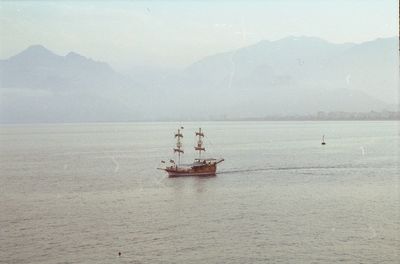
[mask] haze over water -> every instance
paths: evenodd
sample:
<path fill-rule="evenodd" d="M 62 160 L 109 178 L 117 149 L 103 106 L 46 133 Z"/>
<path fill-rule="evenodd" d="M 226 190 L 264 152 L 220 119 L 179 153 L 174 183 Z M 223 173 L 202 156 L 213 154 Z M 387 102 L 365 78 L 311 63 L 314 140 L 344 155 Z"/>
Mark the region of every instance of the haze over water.
<path fill-rule="evenodd" d="M 6 263 L 328 263 L 336 262 L 353 263 L 396 263 L 400 244 L 399 231 L 398 122 L 198 122 L 181 124 L 175 123 L 56 124 L 52 125 L 2 125 L 0 132 L 0 246 L 0 259 Z M 225 158 L 216 177 L 167 178 L 163 172 L 156 169 L 161 159 L 168 160 L 172 157 L 173 133 L 180 125 L 184 126 L 185 160 L 190 161 L 194 156 L 194 131 L 201 125 L 207 136 L 205 140 L 208 156 Z M 320 140 L 324 133 L 327 145 L 321 147 Z"/>

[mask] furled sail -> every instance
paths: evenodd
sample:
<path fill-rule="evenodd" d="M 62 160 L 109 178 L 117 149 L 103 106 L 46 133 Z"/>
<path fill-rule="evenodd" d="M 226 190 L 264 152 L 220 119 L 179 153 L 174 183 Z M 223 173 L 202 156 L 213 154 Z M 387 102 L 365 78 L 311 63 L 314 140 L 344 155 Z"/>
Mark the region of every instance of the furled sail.
<path fill-rule="evenodd" d="M 204 133 L 202 131 L 200 127 L 198 132 L 195 132 L 195 135 L 198 136 L 197 145 L 194 147 L 196 151 L 199 151 L 199 159 L 201 156 L 201 151 L 205 151 L 205 147 L 203 146 L 203 142 L 202 138 L 204 137 Z"/>
<path fill-rule="evenodd" d="M 181 152 L 182 154 L 184 153 L 183 146 L 181 140 L 182 137 L 183 139 L 183 135 L 180 130 L 179 128 L 176 134 L 175 132 L 175 137 L 177 140 L 176 144 L 176 148 L 172 149 L 174 150 L 174 153 L 178 153 L 178 164 L 180 164 L 180 156 Z"/>

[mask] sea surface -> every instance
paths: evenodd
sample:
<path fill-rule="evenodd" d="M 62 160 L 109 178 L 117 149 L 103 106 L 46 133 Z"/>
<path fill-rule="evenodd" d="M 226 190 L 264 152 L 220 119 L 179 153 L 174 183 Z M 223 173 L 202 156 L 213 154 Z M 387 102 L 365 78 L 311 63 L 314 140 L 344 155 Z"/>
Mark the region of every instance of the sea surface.
<path fill-rule="evenodd" d="M 335 263 L 399 263 L 400 235 L 399 121 L 328 121 L 324 122 L 220 122 L 142 123 L 54 124 L 30 125 L 0 125 L 0 263 Z M 190 162 L 194 157 L 195 131 L 201 126 L 205 132 L 206 156 L 225 158 L 216 177 L 197 177 L 169 178 L 158 168 L 161 160 L 173 159 L 174 130 L 183 125 L 185 155 L 183 162 Z M 321 146 L 321 138 L 324 133 L 327 145 Z"/>

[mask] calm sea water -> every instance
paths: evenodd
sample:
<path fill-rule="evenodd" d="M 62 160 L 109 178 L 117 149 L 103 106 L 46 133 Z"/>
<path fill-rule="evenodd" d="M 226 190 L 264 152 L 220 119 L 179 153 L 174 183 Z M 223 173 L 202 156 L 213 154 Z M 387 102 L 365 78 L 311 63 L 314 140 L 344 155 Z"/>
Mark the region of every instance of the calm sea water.
<path fill-rule="evenodd" d="M 7 263 L 334 263 L 398 263 L 400 243 L 400 218 L 399 159 L 398 122 L 203 122 L 199 123 L 146 123 L 35 125 L 2 125 L 0 131 L 0 262 Z M 186 162 L 194 157 L 194 132 L 200 125 L 206 133 L 207 155 L 225 158 L 216 177 L 167 178 L 163 171 L 156 170 L 162 160 L 172 158 L 173 131 L 182 124 L 185 128 Z M 325 134 L 326 146 L 320 145 L 321 135 Z"/>

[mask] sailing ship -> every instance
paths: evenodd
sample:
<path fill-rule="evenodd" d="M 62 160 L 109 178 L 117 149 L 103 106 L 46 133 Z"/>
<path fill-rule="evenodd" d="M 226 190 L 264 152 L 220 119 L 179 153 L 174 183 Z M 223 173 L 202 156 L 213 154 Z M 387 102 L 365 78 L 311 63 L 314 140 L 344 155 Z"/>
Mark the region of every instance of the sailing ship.
<path fill-rule="evenodd" d="M 200 129 L 194 134 L 198 137 L 197 140 L 197 144 L 194 148 L 198 153 L 198 157 L 194 159 L 194 162 L 190 164 L 181 164 L 181 157 L 184 153 L 182 142 L 183 134 L 181 131 L 182 127 L 175 134 L 176 141 L 176 146 L 173 151 L 178 154 L 178 159 L 177 163 L 173 160 L 169 161 L 170 165 L 168 165 L 164 168 L 158 168 L 167 172 L 169 177 L 192 176 L 212 176 L 216 175 L 217 168 L 217 164 L 221 163 L 225 159 L 206 158 L 202 158 L 202 153 L 206 150 L 203 144 L 204 132 Z M 165 160 L 160 162 L 165 163 Z"/>

